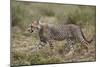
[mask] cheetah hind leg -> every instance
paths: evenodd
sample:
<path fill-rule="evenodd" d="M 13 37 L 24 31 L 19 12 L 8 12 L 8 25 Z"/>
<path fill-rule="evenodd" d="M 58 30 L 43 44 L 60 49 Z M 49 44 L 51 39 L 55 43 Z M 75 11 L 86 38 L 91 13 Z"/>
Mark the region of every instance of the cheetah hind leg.
<path fill-rule="evenodd" d="M 84 41 L 83 40 L 81 47 L 81 49 L 82 53 L 80 54 L 84 54 L 84 55 L 88 53 L 89 51 L 88 43 Z"/>
<path fill-rule="evenodd" d="M 67 55 L 67 56 L 71 56 L 69 57 L 73 56 L 75 50 L 73 46 L 74 46 L 74 42 L 70 40 L 68 43 L 69 47 L 69 51 Z"/>

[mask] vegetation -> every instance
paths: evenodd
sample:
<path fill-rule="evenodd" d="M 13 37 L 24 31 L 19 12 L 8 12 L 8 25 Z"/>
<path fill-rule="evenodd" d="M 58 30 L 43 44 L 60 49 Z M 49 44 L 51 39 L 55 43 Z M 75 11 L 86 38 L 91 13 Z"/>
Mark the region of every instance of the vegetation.
<path fill-rule="evenodd" d="M 66 58 L 67 52 L 68 51 L 64 51 L 64 41 L 62 42 L 56 42 L 54 46 L 55 46 L 55 49 L 52 50 L 50 49 L 48 43 L 44 48 L 40 49 L 36 49 L 35 47 L 38 41 L 38 37 L 37 34 L 31 34 L 26 32 L 28 25 L 33 21 L 31 20 L 36 20 L 40 18 L 40 20 L 46 23 L 61 24 L 67 24 L 71 23 L 76 24 L 82 27 L 82 31 L 83 31 L 88 40 L 95 34 L 95 30 L 96 16 L 96 8 L 95 6 L 91 6 L 85 5 L 87 6 L 78 5 L 74 5 L 58 4 L 44 3 L 26 2 L 21 2 L 13 0 L 11 2 L 11 20 L 12 18 L 11 27 L 12 25 L 11 34 L 11 65 L 13 66 L 24 65 L 41 64 L 57 63 L 70 62 L 88 61 L 95 61 L 95 40 L 93 41 L 89 47 L 89 53 L 85 55 L 81 52 L 80 51 L 81 49 L 78 42 L 76 45 L 77 49 L 76 49 L 74 54 L 71 56 L 67 56 Z M 34 51 L 35 49 L 37 51 Z"/>

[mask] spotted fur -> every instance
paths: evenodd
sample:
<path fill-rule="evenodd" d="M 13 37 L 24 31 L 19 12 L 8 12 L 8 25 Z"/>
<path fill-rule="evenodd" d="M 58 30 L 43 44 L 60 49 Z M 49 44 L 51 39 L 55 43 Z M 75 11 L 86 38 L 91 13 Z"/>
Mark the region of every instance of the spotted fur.
<path fill-rule="evenodd" d="M 40 39 L 40 41 L 39 45 L 43 45 L 49 43 L 50 47 L 53 48 L 53 47 L 52 41 L 56 40 L 54 41 L 59 41 L 66 40 L 67 45 L 70 47 L 70 51 L 72 49 L 73 50 L 74 49 L 73 46 L 76 42 L 79 42 L 83 45 L 85 45 L 85 48 L 88 49 L 88 45 L 92 40 L 91 38 L 91 41 L 86 40 L 85 36 L 84 36 L 82 31 L 80 27 L 80 26 L 74 24 L 60 25 L 56 25 L 42 24 L 37 21 L 33 21 L 30 27 L 30 29 L 28 29 L 31 33 L 35 31 L 36 29 L 38 31 Z M 45 44 L 42 44 L 43 43 Z"/>

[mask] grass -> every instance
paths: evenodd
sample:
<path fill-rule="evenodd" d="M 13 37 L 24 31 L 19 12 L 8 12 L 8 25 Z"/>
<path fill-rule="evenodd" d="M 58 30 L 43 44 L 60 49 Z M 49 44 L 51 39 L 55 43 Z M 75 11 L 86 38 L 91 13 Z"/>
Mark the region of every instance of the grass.
<path fill-rule="evenodd" d="M 84 51 L 82 51 L 81 52 L 80 43 L 78 43 L 74 46 L 77 47 L 77 48 L 74 53 L 75 54 L 66 57 L 66 56 L 68 52 L 63 49 L 65 48 L 64 43 L 66 41 L 57 42 L 53 43 L 55 44 L 54 47 L 55 47 L 52 51 L 50 48 L 48 44 L 43 48 L 41 49 L 37 49 L 36 51 L 36 45 L 39 40 L 38 36 L 35 34 L 26 33 L 27 28 L 29 24 L 30 24 L 32 20 L 36 20 L 40 18 L 40 20 L 47 23 L 60 24 L 67 24 L 71 23 L 76 24 L 82 27 L 82 31 L 83 31 L 85 36 L 89 41 L 92 37 L 94 33 L 95 35 L 95 28 L 96 20 L 95 15 L 96 15 L 95 11 L 96 7 L 95 6 L 91 6 L 73 5 L 69 5 L 61 4 L 63 5 L 58 4 L 42 3 L 20 2 L 13 0 L 12 1 L 11 5 L 12 15 L 12 24 L 11 41 L 11 65 L 13 66 L 26 65 L 43 64 L 59 63 L 68 62 L 72 62 L 89 61 L 94 61 L 96 60 L 95 51 L 95 39 L 89 46 L 89 50 L 90 52 L 85 55 L 84 54 L 83 55 Z"/>

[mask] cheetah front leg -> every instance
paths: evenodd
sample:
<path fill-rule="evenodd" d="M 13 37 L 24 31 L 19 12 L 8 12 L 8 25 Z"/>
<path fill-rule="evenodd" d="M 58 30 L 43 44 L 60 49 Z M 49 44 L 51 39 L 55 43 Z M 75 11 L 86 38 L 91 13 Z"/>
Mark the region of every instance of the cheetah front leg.
<path fill-rule="evenodd" d="M 44 47 L 47 43 L 48 42 L 40 40 L 37 45 L 38 48 L 40 49 Z"/>
<path fill-rule="evenodd" d="M 51 40 L 48 41 L 48 42 L 51 49 L 54 49 L 53 41 Z"/>

